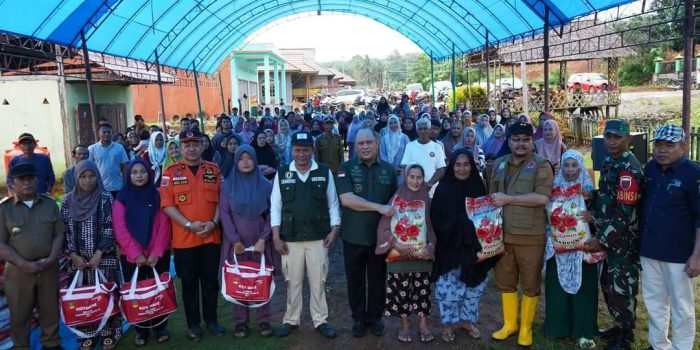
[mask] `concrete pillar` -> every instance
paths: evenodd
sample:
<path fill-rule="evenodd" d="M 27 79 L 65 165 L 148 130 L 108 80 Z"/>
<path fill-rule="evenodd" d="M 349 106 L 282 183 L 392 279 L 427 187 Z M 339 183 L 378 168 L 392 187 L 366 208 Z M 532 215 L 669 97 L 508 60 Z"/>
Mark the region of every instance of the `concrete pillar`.
<path fill-rule="evenodd" d="M 525 62 L 521 62 L 521 72 L 522 94 L 522 109 L 524 110 L 521 112 L 527 114 L 529 111 L 529 92 L 527 86 L 527 69 L 526 64 Z"/>
<path fill-rule="evenodd" d="M 291 99 L 288 98 L 287 90 L 286 73 L 286 67 L 284 63 L 282 63 L 281 66 L 281 91 L 280 89 L 281 94 L 280 95 L 283 100 L 286 104 L 291 106 Z"/>
<path fill-rule="evenodd" d="M 276 59 L 274 62 L 274 92 L 275 90 L 274 99 L 274 103 L 275 105 L 279 105 L 280 99 L 280 83 L 279 72 L 279 63 Z"/>
<path fill-rule="evenodd" d="M 231 92 L 231 100 L 232 108 L 238 108 L 239 91 L 239 87 L 237 73 L 237 68 L 235 56 L 231 53 L 230 58 Z M 243 111 L 239 110 L 239 114 L 243 115 L 242 114 Z"/>
<path fill-rule="evenodd" d="M 271 99 L 269 79 L 270 79 L 270 71 L 269 73 L 270 68 L 269 55 L 265 54 L 264 57 L 264 102 L 267 108 L 271 105 Z"/>

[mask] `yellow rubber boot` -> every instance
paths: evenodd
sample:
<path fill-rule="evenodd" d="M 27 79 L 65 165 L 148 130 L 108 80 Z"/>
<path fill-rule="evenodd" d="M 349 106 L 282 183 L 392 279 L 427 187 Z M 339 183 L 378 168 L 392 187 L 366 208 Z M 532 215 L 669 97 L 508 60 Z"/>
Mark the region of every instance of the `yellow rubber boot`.
<path fill-rule="evenodd" d="M 522 299 L 521 312 L 520 322 L 521 322 L 517 343 L 522 346 L 531 346 L 533 342 L 532 337 L 532 327 L 534 320 L 538 302 L 539 297 L 530 297 L 523 295 Z"/>
<path fill-rule="evenodd" d="M 504 340 L 517 332 L 518 328 L 517 320 L 518 306 L 518 292 L 513 292 L 511 293 L 501 293 L 502 299 L 503 315 L 504 323 L 502 328 L 492 334 L 492 338 L 496 340 Z"/>

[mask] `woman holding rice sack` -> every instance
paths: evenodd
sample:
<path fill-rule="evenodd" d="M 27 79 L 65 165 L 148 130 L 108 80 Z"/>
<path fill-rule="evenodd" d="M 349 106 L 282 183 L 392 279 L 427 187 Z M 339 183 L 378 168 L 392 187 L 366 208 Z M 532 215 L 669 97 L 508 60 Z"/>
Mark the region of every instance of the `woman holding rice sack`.
<path fill-rule="evenodd" d="M 591 218 L 584 206 L 576 213 L 568 213 L 564 219 L 560 219 L 561 207 L 554 208 L 550 205 L 548 209 L 547 241 L 545 247 L 546 272 L 545 281 L 545 313 L 544 334 L 550 337 L 571 337 L 578 340 L 579 347 L 585 349 L 596 348 L 593 339 L 597 329 L 597 312 L 598 290 L 596 261 L 602 259 L 601 253 L 586 252 L 586 245 L 578 246 L 584 250 L 569 249 L 560 244 L 556 235 L 567 231 L 563 221 L 576 214 L 577 222 L 583 222 L 586 227 Z M 554 177 L 552 201 L 557 201 L 558 193 L 566 196 L 566 192 L 572 192 L 573 197 L 584 191 L 589 192 L 593 190 L 593 183 L 584 165 L 582 154 L 575 150 L 568 150 L 561 157 L 561 171 Z M 560 220 L 562 225 L 556 225 Z"/>
<path fill-rule="evenodd" d="M 477 324 L 479 313 L 479 303 L 487 282 L 487 274 L 497 258 L 493 257 L 481 262 L 477 263 L 477 254 L 482 248 L 477 238 L 475 228 L 465 211 L 465 202 L 467 197 L 476 198 L 487 194 L 472 153 L 466 149 L 460 149 L 454 153 L 445 176 L 436 189 L 430 213 L 436 236 L 435 262 L 432 277 L 437 279 L 435 297 L 438 302 L 441 322 L 443 326 L 442 337 L 445 342 L 455 341 L 454 327 L 465 329 L 474 340 L 481 337 Z"/>
<path fill-rule="evenodd" d="M 406 167 L 405 181 L 390 202 L 396 209 L 396 214 L 392 217 L 383 216 L 379 222 L 375 254 L 387 254 L 387 290 L 385 314 L 400 317 L 401 324 L 398 336 L 399 341 L 407 343 L 412 341 L 410 329 L 409 316 L 414 313 L 420 317 L 420 341 L 426 343 L 434 339 L 427 322 L 430 311 L 430 277 L 432 269 L 435 237 L 430 217 L 430 203 L 429 190 L 424 180 L 424 171 L 420 165 L 414 164 Z"/>

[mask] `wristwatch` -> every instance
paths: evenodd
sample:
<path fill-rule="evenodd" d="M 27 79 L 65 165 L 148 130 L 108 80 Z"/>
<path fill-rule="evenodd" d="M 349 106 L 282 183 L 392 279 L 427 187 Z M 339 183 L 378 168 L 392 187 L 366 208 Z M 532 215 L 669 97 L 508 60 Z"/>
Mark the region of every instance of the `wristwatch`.
<path fill-rule="evenodd" d="M 184 228 L 188 231 L 190 231 L 191 227 L 191 221 L 187 221 L 184 226 Z"/>
<path fill-rule="evenodd" d="M 334 225 L 331 227 L 332 229 L 333 230 L 339 231 L 340 230 L 340 226 L 338 225 Z"/>

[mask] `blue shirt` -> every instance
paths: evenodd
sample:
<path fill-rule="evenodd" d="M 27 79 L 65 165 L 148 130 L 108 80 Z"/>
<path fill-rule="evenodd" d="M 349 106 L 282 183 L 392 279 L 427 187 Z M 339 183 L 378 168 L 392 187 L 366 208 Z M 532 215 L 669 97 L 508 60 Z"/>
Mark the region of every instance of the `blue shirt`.
<path fill-rule="evenodd" d="M 31 163 L 36 167 L 38 180 L 37 189 L 37 193 L 48 193 L 55 183 L 55 174 L 49 157 L 43 154 L 35 153 L 32 157 L 28 159 L 23 155 L 16 156 L 11 159 L 8 165 L 8 174 L 10 169 L 17 164 L 26 163 Z M 8 188 L 11 182 L 8 177 L 7 182 Z"/>
<path fill-rule="evenodd" d="M 682 157 L 678 162 L 664 171 L 655 159 L 651 161 L 644 167 L 647 181 L 642 198 L 642 204 L 640 216 L 640 223 L 641 245 L 640 256 L 670 263 L 686 263 L 693 251 L 696 234 L 696 228 L 700 228 L 700 166 Z"/>
<path fill-rule="evenodd" d="M 111 142 L 108 146 L 104 146 L 99 140 L 98 142 L 88 147 L 89 155 L 89 160 L 93 161 L 97 166 L 100 173 L 103 184 L 106 191 L 120 191 L 123 185 L 123 179 L 121 171 L 121 165 L 129 162 L 127 155 L 123 146 L 115 142 Z"/>

